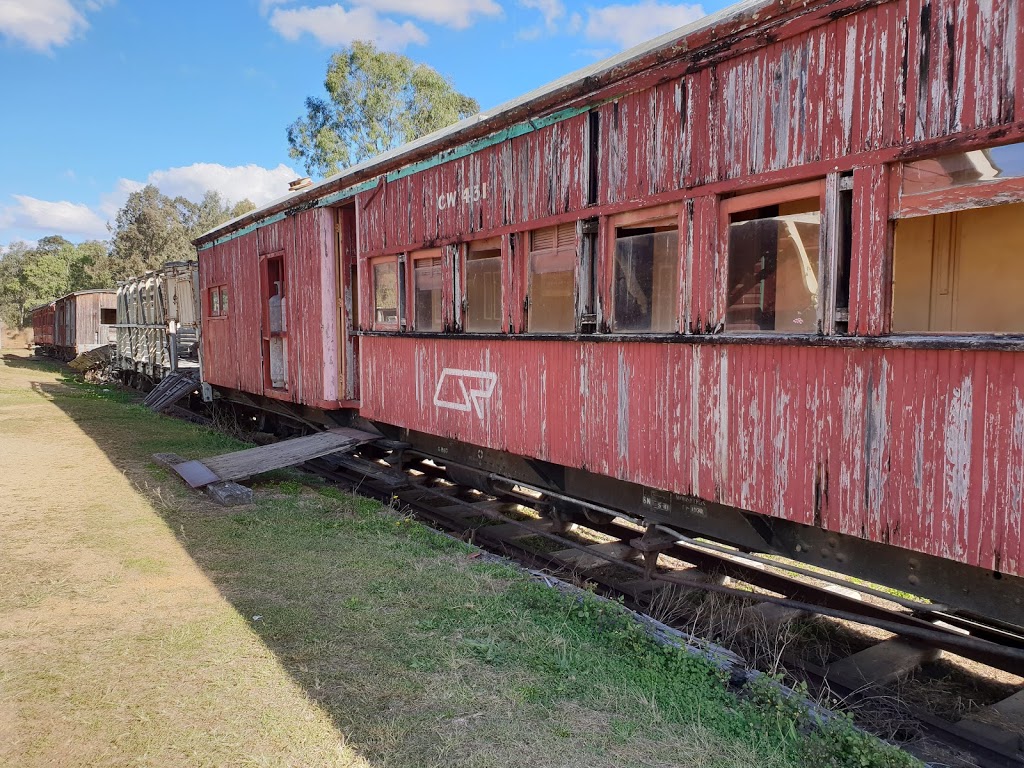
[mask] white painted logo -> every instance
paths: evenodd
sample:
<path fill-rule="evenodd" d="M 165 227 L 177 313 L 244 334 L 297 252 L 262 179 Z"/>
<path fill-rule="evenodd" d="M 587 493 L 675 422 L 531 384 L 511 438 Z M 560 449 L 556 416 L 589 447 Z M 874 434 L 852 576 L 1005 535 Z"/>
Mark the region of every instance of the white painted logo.
<path fill-rule="evenodd" d="M 494 372 L 445 368 L 442 372 L 437 384 L 434 397 L 434 406 L 464 412 L 475 410 L 478 417 L 482 418 L 484 401 L 490 399 L 496 386 L 497 376 Z M 453 399 L 461 393 L 461 399 Z M 445 395 L 446 399 L 442 398 L 442 391 Z"/>

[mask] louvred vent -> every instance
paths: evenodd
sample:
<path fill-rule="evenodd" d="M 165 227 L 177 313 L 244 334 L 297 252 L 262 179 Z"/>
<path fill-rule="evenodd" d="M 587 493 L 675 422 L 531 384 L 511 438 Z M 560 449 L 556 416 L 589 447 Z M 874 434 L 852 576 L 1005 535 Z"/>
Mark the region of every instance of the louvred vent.
<path fill-rule="evenodd" d="M 576 227 L 575 222 L 536 230 L 531 233 L 531 251 L 537 251 L 568 248 L 575 248 L 576 238 Z"/>

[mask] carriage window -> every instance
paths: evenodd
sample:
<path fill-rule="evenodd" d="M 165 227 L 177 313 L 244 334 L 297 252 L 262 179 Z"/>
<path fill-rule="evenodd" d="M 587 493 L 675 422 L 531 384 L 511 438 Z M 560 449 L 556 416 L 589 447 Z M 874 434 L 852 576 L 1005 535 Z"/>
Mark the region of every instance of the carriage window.
<path fill-rule="evenodd" d="M 414 311 L 414 329 L 420 331 L 439 331 L 443 330 L 442 305 L 442 261 L 439 248 L 413 255 Z"/>
<path fill-rule="evenodd" d="M 529 307 L 526 330 L 531 333 L 570 333 L 576 330 L 575 302 L 576 224 L 572 223 L 532 231 L 529 236 L 530 245 L 529 264 Z"/>
<path fill-rule="evenodd" d="M 1024 177 L 1024 142 L 946 155 L 908 163 L 903 166 L 902 194 L 907 195 L 919 194 L 957 187 L 1012 178 Z"/>
<path fill-rule="evenodd" d="M 398 303 L 399 293 L 397 260 L 390 259 L 374 263 L 373 268 L 374 314 L 373 321 L 374 327 L 398 327 Z"/>
<path fill-rule="evenodd" d="M 892 330 L 898 333 L 1024 333 L 1024 312 L 1020 311 L 1024 292 L 1024 202 L 899 220 L 896 224 L 893 255 L 893 285 Z"/>
<path fill-rule="evenodd" d="M 221 315 L 220 292 L 219 286 L 209 289 L 210 305 L 210 317 L 217 317 Z"/>
<path fill-rule="evenodd" d="M 464 328 L 467 332 L 501 332 L 501 258 L 500 239 L 495 238 L 469 244 L 466 257 L 466 309 Z"/>
<path fill-rule="evenodd" d="M 733 214 L 729 222 L 728 241 L 728 287 L 726 329 L 732 331 L 761 331 L 785 333 L 816 333 L 819 296 L 818 276 L 820 229 L 820 199 L 816 197 L 788 202 Z"/>
<path fill-rule="evenodd" d="M 677 324 L 677 304 L 679 261 L 677 222 L 674 218 L 615 229 L 613 329 L 617 332 L 675 332 Z"/>
<path fill-rule="evenodd" d="M 226 286 L 222 286 L 220 289 L 220 297 L 221 315 L 228 315 L 228 292 Z"/>
<path fill-rule="evenodd" d="M 100 323 L 105 325 L 116 324 L 116 309 L 112 308 L 100 308 Z"/>

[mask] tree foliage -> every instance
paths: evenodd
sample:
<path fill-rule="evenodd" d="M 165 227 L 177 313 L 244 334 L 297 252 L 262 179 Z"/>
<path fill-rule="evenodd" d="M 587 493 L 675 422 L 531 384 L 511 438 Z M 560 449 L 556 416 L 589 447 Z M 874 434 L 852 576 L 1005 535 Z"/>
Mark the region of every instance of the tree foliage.
<path fill-rule="evenodd" d="M 35 247 L 22 242 L 13 243 L 0 259 L 0 320 L 11 326 L 23 326 L 27 319 L 27 310 L 71 291 L 103 286 L 93 274 L 95 264 L 105 258 L 107 249 L 103 242 L 89 241 L 76 245 L 59 236 L 49 236 L 41 239 Z"/>
<path fill-rule="evenodd" d="M 198 204 L 183 197 L 171 198 L 161 193 L 157 187 L 150 185 L 131 194 L 109 227 L 112 239 L 108 242 L 88 241 L 76 245 L 59 236 L 43 237 L 34 247 L 21 241 L 10 244 L 0 257 L 0 320 L 10 326 L 24 326 L 29 320 L 27 310 L 73 291 L 116 286 L 117 281 L 157 268 L 168 261 L 195 259 L 193 239 L 226 221 L 254 209 L 254 204 L 247 199 L 232 205 L 214 191 L 208 191 Z"/>
<path fill-rule="evenodd" d="M 287 128 L 290 156 L 303 162 L 308 173 L 325 176 L 447 126 L 480 110 L 477 101 L 456 91 L 452 83 L 428 65 L 417 63 L 403 55 L 377 50 L 372 42 L 358 41 L 331 56 L 325 82 L 328 98 L 310 97 L 305 100 L 306 113 Z"/>

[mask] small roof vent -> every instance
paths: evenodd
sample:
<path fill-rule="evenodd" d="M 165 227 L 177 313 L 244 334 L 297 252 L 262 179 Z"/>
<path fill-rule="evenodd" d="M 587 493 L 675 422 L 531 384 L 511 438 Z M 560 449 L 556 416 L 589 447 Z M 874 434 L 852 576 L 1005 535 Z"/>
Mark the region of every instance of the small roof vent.
<path fill-rule="evenodd" d="M 313 183 L 310 177 L 302 177 L 289 182 L 289 191 L 292 192 L 297 191 L 312 186 Z"/>

